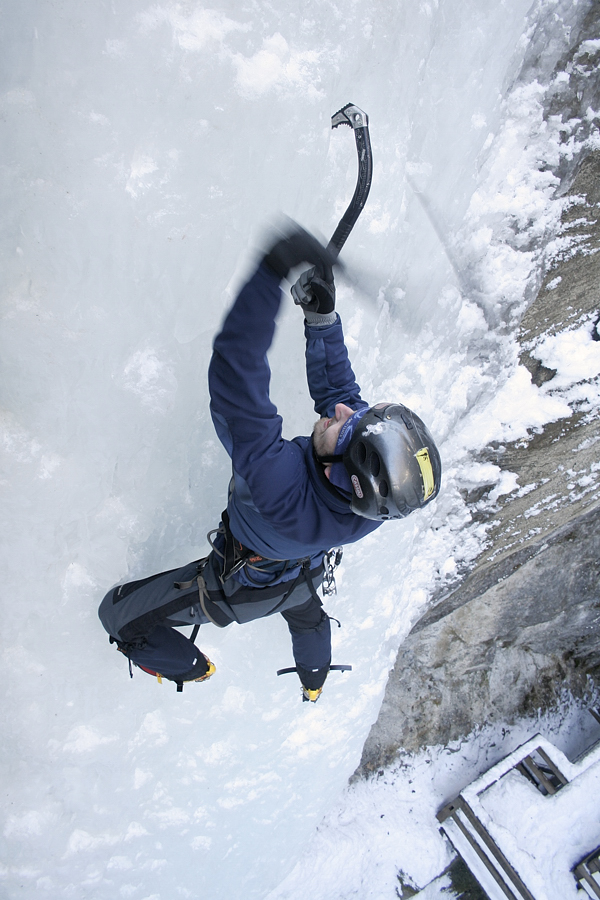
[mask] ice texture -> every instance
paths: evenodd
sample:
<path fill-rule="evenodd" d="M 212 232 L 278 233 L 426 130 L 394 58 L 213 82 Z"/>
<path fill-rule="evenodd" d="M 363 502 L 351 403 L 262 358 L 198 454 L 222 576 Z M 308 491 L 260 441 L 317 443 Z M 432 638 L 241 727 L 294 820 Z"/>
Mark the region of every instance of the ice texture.
<path fill-rule="evenodd" d="M 560 153 L 560 128 L 543 124 L 539 82 L 514 82 L 540 21 L 550 22 L 552 38 L 537 75 L 548 75 L 585 3 L 457 0 L 296 4 L 175 3 L 42 1 L 5 6 L 3 18 L 2 151 L 1 434 L 2 438 L 3 808 L 2 894 L 8 898 L 61 897 L 244 900 L 266 896 L 292 869 L 319 821 L 331 809 L 358 762 L 400 641 L 425 608 L 433 588 L 476 555 L 484 536 L 472 529 L 459 491 L 462 471 L 473 479 L 473 453 L 489 439 L 509 439 L 569 410 L 566 399 L 536 390 L 517 364 L 512 332 L 544 260 L 537 248 L 560 220 L 555 178 L 538 163 Z M 255 262 L 267 225 L 280 210 L 329 237 L 354 190 L 357 158 L 350 129 L 330 130 L 330 115 L 350 100 L 370 114 L 375 176 L 369 202 L 345 249 L 346 275 L 339 280 L 338 301 L 358 379 L 368 400 L 400 399 L 422 416 L 438 440 L 447 475 L 438 501 L 347 550 L 329 610 L 344 626 L 334 630 L 334 662 L 353 664 L 352 674 L 331 674 L 319 704 L 301 704 L 297 680 L 274 673 L 292 661 L 288 630 L 279 617 L 225 630 L 202 628 L 198 643 L 218 666 L 213 680 L 178 693 L 139 672 L 132 678 L 98 622 L 96 608 L 110 585 L 186 563 L 207 553 L 206 535 L 225 505 L 230 463 L 209 422 L 206 374 L 213 337 L 232 298 Z M 301 315 L 287 298 L 271 354 L 273 397 L 284 418 L 285 437 L 309 433 L 315 417 L 304 384 Z M 514 238 L 516 223 L 528 237 L 522 247 Z"/>

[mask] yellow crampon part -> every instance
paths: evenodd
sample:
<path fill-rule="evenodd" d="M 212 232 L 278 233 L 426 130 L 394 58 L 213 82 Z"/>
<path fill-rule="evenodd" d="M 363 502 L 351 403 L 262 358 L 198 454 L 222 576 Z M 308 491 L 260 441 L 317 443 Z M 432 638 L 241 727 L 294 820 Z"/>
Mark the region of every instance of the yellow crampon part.
<path fill-rule="evenodd" d="M 316 702 L 321 694 L 322 692 L 322 687 L 315 690 L 311 690 L 303 686 L 302 685 L 303 696 L 303 700 L 307 701 Z"/>
<path fill-rule="evenodd" d="M 212 676 L 215 673 L 216 669 L 215 665 L 207 658 L 206 658 L 208 665 L 208 669 L 206 673 L 202 676 L 196 679 L 192 680 L 196 682 L 201 682 L 206 680 Z M 160 673 L 156 673 L 156 678 L 159 684 L 163 684 L 163 677 Z"/>
<path fill-rule="evenodd" d="M 206 673 L 202 676 L 193 681 L 200 682 L 204 681 L 209 678 L 214 674 L 216 670 L 216 666 L 206 657 L 208 665 L 208 669 Z"/>
<path fill-rule="evenodd" d="M 418 451 L 415 455 L 420 468 L 424 486 L 424 494 L 423 501 L 425 501 L 433 494 L 435 487 L 435 483 L 433 471 L 428 448 L 424 447 Z"/>

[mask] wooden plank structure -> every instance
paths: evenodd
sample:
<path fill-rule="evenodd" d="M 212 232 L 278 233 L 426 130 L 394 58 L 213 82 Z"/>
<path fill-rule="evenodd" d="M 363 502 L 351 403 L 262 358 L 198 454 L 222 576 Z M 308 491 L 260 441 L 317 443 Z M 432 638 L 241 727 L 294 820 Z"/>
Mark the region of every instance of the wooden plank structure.
<path fill-rule="evenodd" d="M 479 882 L 487 891 L 491 900 L 506 900 L 536 900 L 505 856 L 463 798 L 459 796 L 455 801 L 446 805 L 438 812 L 437 817 L 451 842 Z"/>
<path fill-rule="evenodd" d="M 579 887 L 584 889 L 590 898 L 600 898 L 600 847 L 597 847 L 593 852 L 588 855 L 578 864 L 574 867 L 573 872 Z"/>
<path fill-rule="evenodd" d="M 552 797 L 586 769 L 586 765 L 600 759 L 600 744 L 595 744 L 592 752 L 573 764 L 545 739 L 536 735 L 467 787 L 451 802 L 444 805 L 437 815 L 441 828 L 491 900 L 537 900 L 531 889 L 499 846 L 481 820 L 487 818 L 480 803 L 480 796 L 511 772 L 517 771 L 531 783 L 544 796 Z M 595 900 L 600 900 L 600 846 L 572 869 L 578 888 L 582 888 Z M 563 760 L 559 766 L 555 758 Z"/>
<path fill-rule="evenodd" d="M 569 782 L 563 775 L 547 753 L 542 747 L 537 747 L 534 751 L 526 756 L 514 767 L 527 777 L 543 794 L 552 795 Z"/>

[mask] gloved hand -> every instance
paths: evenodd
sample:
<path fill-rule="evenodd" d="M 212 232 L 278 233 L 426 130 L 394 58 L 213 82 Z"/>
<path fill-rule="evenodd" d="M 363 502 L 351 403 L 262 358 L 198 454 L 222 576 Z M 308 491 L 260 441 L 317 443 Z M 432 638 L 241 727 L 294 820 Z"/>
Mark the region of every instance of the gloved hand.
<path fill-rule="evenodd" d="M 276 242 L 263 258 L 263 262 L 281 279 L 286 278 L 290 270 L 304 262 L 311 264 L 317 269 L 320 278 L 333 284 L 333 277 L 332 266 L 335 260 L 333 255 L 315 238 L 297 224 L 293 223 L 293 227 L 286 236 Z"/>
<path fill-rule="evenodd" d="M 332 313 L 335 309 L 335 287 L 333 279 L 329 282 L 319 276 L 315 266 L 302 274 L 290 290 L 295 303 L 304 309 L 321 315 Z"/>

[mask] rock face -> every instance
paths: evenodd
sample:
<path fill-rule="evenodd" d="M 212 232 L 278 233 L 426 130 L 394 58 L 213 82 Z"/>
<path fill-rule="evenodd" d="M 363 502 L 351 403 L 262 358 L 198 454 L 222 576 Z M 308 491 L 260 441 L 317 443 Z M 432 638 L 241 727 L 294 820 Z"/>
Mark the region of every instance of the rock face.
<path fill-rule="evenodd" d="M 573 413 L 514 445 L 487 448 L 484 459 L 518 475 L 519 489 L 492 507 L 484 502 L 491 485 L 466 497 L 473 519 L 487 523 L 490 542 L 462 583 L 450 593 L 437 598 L 403 643 L 388 683 L 380 714 L 365 744 L 359 775 L 390 762 L 399 748 L 412 751 L 426 745 L 452 741 L 493 720 L 509 724 L 517 717 L 560 704 L 566 689 L 578 698 L 590 693 L 600 679 L 600 431 L 598 415 L 573 404 Z M 536 344 L 542 336 L 558 334 L 584 322 L 597 340 L 596 324 L 600 318 L 600 171 L 600 151 L 594 150 L 560 171 L 562 191 L 572 199 L 563 214 L 562 231 L 572 237 L 570 254 L 556 255 L 535 298 L 523 318 L 518 337 L 522 350 L 520 359 L 538 386 L 552 381 L 557 373 L 535 357 Z M 584 116 L 586 108 L 600 108 L 600 75 L 585 55 L 583 42 L 600 34 L 600 11 L 595 3 L 571 52 L 556 68 L 572 75 L 561 94 L 555 92 L 548 100 L 547 115 Z"/>
<path fill-rule="evenodd" d="M 387 688 L 380 715 L 365 745 L 362 764 L 366 771 L 389 761 L 399 747 L 413 751 L 424 745 L 447 742 L 468 733 L 479 724 L 496 721 L 508 723 L 517 716 L 559 703 L 564 688 L 581 697 L 589 689 L 588 676 L 600 677 L 600 509 L 599 505 L 552 532 L 541 542 L 532 543 L 526 551 L 511 554 L 483 575 L 477 569 L 467 584 L 449 598 L 460 605 L 429 624 L 418 623 L 401 648 Z"/>

